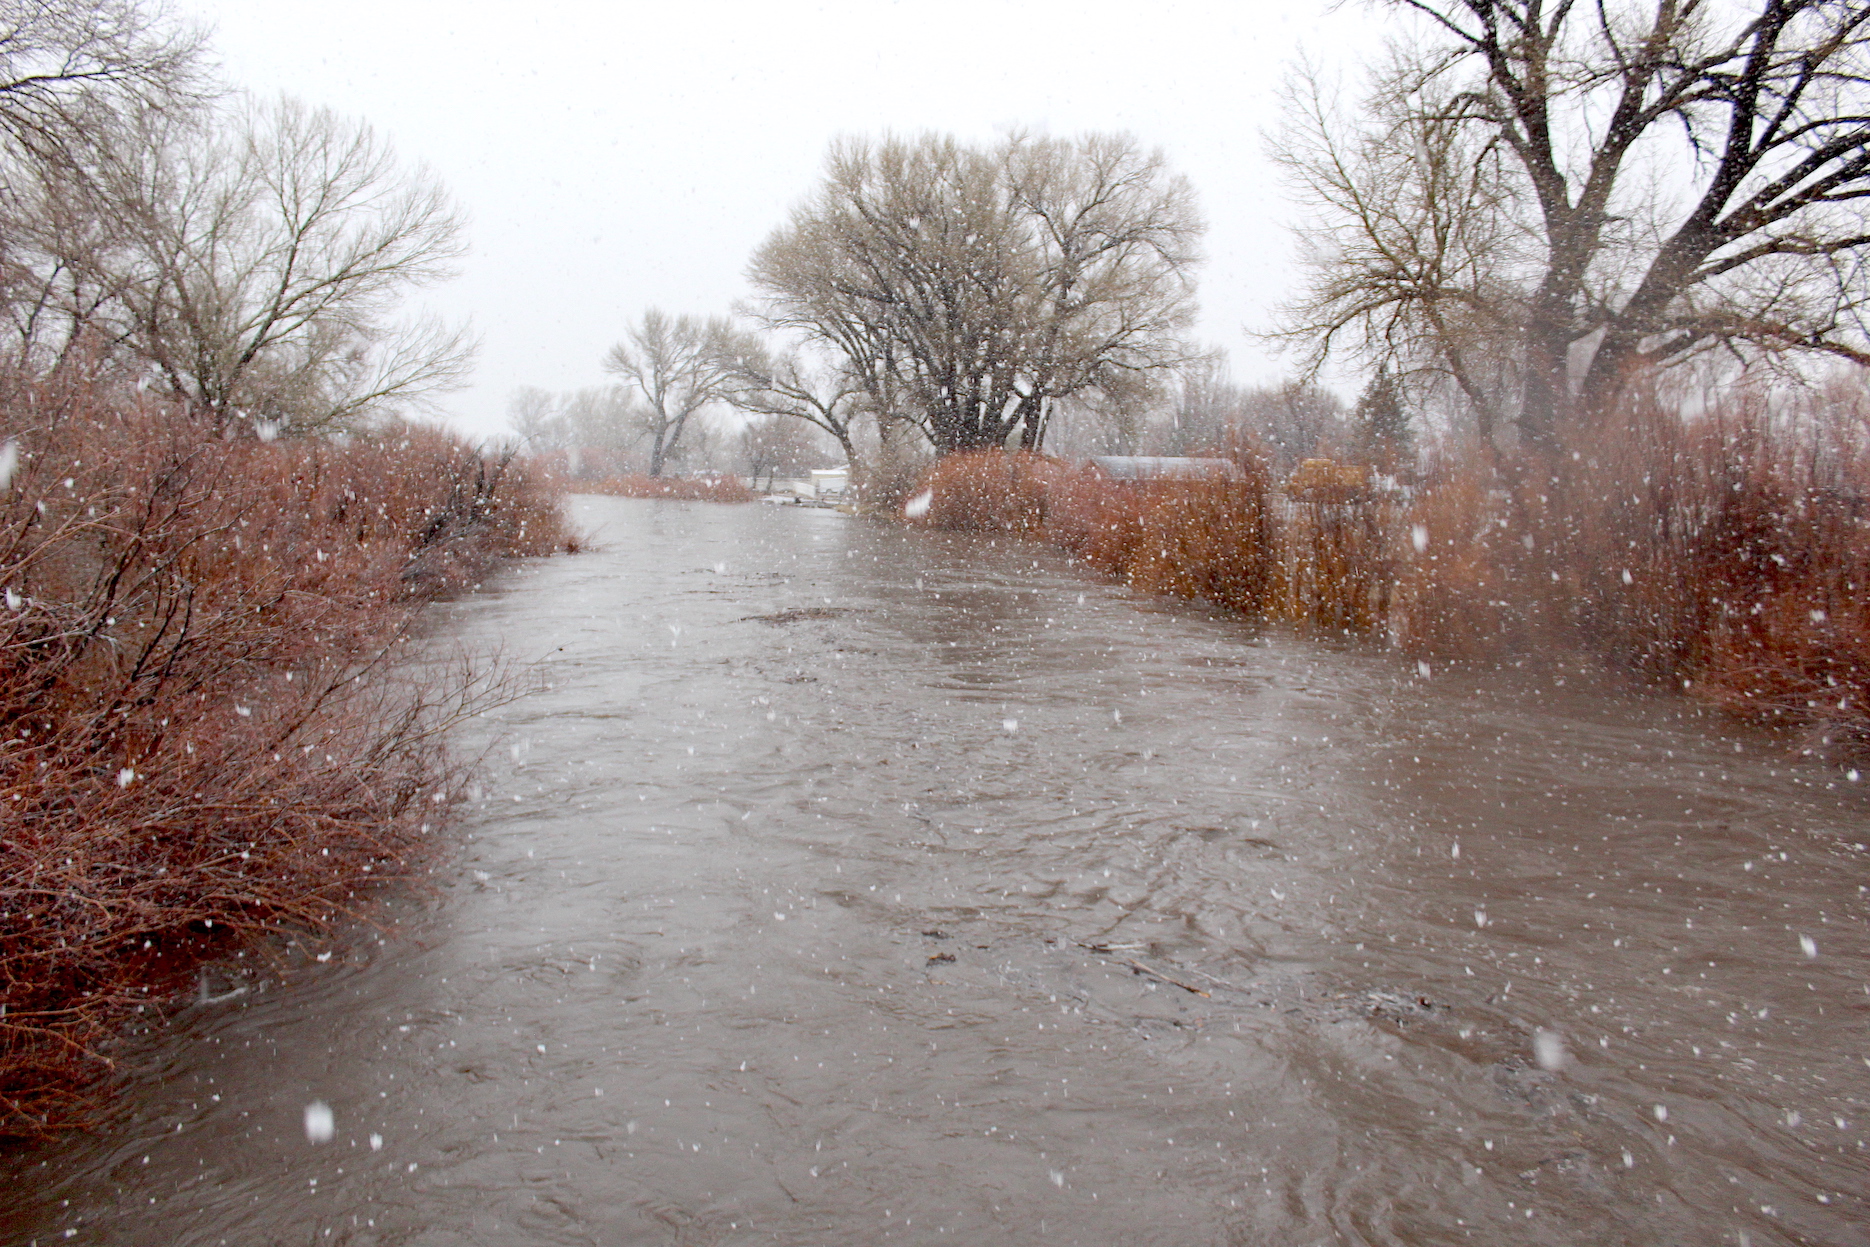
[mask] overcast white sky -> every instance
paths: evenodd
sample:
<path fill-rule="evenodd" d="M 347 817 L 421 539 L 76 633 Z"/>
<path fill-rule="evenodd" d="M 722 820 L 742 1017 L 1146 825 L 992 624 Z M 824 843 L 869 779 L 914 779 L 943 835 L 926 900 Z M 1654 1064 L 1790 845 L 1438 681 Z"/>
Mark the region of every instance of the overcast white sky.
<path fill-rule="evenodd" d="M 483 343 L 473 386 L 443 400 L 458 426 L 477 436 L 502 431 L 508 395 L 525 384 L 559 391 L 602 382 L 598 360 L 629 318 L 647 306 L 701 314 L 724 312 L 748 293 L 742 273 L 749 253 L 815 183 L 828 141 L 837 134 L 936 129 L 987 142 L 1015 125 L 1058 134 L 1124 129 L 1161 148 L 1197 188 L 1208 223 L 1200 336 L 1229 350 L 1238 380 L 1273 380 L 1282 366 L 1249 339 L 1292 278 L 1288 207 L 1264 154 L 1263 134 L 1277 122 L 1277 86 L 1300 51 L 1331 65 L 1371 53 L 1386 19 L 1375 5 L 1319 0 L 1139 3 L 1073 0 L 869 0 L 572 4 L 410 0 L 176 0 L 216 30 L 214 44 L 229 79 L 255 92 L 286 92 L 369 120 L 406 159 L 430 165 L 469 214 L 472 254 L 435 302 L 450 317 L 470 319 Z"/>

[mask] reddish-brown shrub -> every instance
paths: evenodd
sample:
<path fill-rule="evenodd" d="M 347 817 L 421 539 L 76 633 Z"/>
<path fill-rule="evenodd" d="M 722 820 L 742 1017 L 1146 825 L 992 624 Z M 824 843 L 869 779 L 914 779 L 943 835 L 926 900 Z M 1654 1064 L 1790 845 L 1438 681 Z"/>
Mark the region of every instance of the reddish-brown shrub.
<path fill-rule="evenodd" d="M 1106 573 L 1122 576 L 1141 591 L 1201 599 L 1254 614 L 1267 610 L 1276 579 L 1277 529 L 1265 475 L 1256 461 L 1244 480 L 1114 481 L 1092 468 L 1073 470 L 1057 464 L 1047 474 L 1040 511 L 1044 517 L 1044 535 Z"/>
<path fill-rule="evenodd" d="M 1007 453 L 989 450 L 952 454 L 939 459 L 921 475 L 905 505 L 904 515 L 915 525 L 958 531 L 1034 532 L 1045 523 L 1049 481 L 1065 469 L 1058 461 L 1026 452 Z"/>
<path fill-rule="evenodd" d="M 1510 651 L 1524 640 L 1527 620 L 1519 557 L 1524 551 L 1523 534 L 1513 525 L 1507 499 L 1484 469 L 1463 466 L 1429 481 L 1401 513 L 1395 543 L 1399 556 L 1387 627 L 1404 649 L 1417 656 L 1447 659 L 1483 659 Z"/>
<path fill-rule="evenodd" d="M 0 434 L 15 465 L 0 500 L 0 992 L 0 1133 L 51 1128 L 83 1106 L 85 1082 L 104 1067 L 99 1048 L 130 1011 L 156 1006 L 201 958 L 289 929 L 322 928 L 355 911 L 364 885 L 411 871 L 461 783 L 438 734 L 475 696 L 472 680 L 402 662 L 403 643 L 421 601 L 476 580 L 498 557 L 547 551 L 565 541 L 556 508 L 510 460 L 488 459 L 437 431 L 415 430 L 331 444 L 215 440 L 184 413 L 86 389 L 16 386 L 0 398 Z"/>
<path fill-rule="evenodd" d="M 1761 402 L 1738 400 L 1694 420 L 1682 421 L 1648 398 L 1633 402 L 1612 437 L 1566 466 L 1565 495 L 1603 502 L 1572 508 L 1581 630 L 1587 642 L 1614 661 L 1749 717 L 1800 728 L 1822 742 L 1860 750 L 1870 746 L 1870 452 L 1865 431 L 1812 412 L 1769 412 Z"/>
<path fill-rule="evenodd" d="M 642 473 L 597 480 L 581 480 L 568 485 L 573 492 L 613 496 L 727 503 L 756 502 L 757 496 L 738 479 L 730 476 L 687 477 L 653 477 Z"/>
<path fill-rule="evenodd" d="M 1286 484 L 1283 542 L 1276 561 L 1279 571 L 1278 615 L 1331 631 L 1363 633 L 1381 628 L 1387 621 L 1395 576 L 1396 502 L 1373 487 L 1365 468 L 1310 458 L 1302 462 Z"/>
<path fill-rule="evenodd" d="M 1127 577 L 1144 531 L 1143 517 L 1155 504 L 1152 487 L 1115 481 L 1089 465 L 1063 471 L 1048 491 L 1043 535 L 1107 575 Z"/>
<path fill-rule="evenodd" d="M 1406 515 L 1411 547 L 1400 568 L 1391 628 L 1408 650 L 1426 656 L 1489 658 L 1542 646 L 1589 654 L 1750 718 L 1797 728 L 1816 744 L 1863 752 L 1870 742 L 1870 441 L 1861 429 L 1818 412 L 1778 410 L 1744 395 L 1686 419 L 1652 393 L 1637 390 L 1619 412 L 1555 466 L 1457 464 L 1426 486 Z"/>
<path fill-rule="evenodd" d="M 991 452 L 945 458 L 923 478 L 918 522 L 942 528 L 1036 533 L 1145 591 L 1186 596 L 1335 631 L 1385 632 L 1418 657 L 1483 660 L 1539 650 L 1594 655 L 1755 719 L 1797 727 L 1813 744 L 1870 753 L 1870 422 L 1733 400 L 1704 415 L 1686 419 L 1650 394 L 1635 389 L 1626 407 L 1559 459 L 1451 456 L 1408 498 L 1379 491 L 1329 461 L 1311 461 L 1275 492 L 1257 455 L 1242 451 L 1245 482 L 1122 482 L 1045 457 Z"/>
<path fill-rule="evenodd" d="M 1204 600 L 1254 615 L 1267 612 L 1278 571 L 1276 531 L 1264 482 L 1190 480 L 1152 487 L 1138 520 L 1138 536 L 1132 546 L 1127 578 L 1142 591 Z"/>

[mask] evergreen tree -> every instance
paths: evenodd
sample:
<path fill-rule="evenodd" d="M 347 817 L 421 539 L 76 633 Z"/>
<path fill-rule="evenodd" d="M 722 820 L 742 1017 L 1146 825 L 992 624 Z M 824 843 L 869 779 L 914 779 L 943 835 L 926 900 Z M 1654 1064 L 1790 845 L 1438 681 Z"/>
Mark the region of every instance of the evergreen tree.
<path fill-rule="evenodd" d="M 1359 398 L 1353 416 L 1359 450 L 1367 461 L 1381 471 L 1393 474 L 1413 462 L 1413 436 L 1398 386 L 1385 365 L 1381 365 Z"/>

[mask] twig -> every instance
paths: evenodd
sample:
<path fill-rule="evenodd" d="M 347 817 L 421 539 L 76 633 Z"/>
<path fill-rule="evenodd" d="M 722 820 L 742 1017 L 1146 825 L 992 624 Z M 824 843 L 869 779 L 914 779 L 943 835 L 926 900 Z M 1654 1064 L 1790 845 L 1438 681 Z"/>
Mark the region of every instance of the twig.
<path fill-rule="evenodd" d="M 1185 972 L 1231 990 L 1240 991 L 1245 990 L 1230 981 L 1212 975 L 1192 967 L 1182 967 Z"/>
<path fill-rule="evenodd" d="M 1212 998 L 1210 992 L 1154 969 L 1134 959 L 1128 958 L 1120 958 L 1123 962 L 1131 967 L 1135 972 L 1144 974 L 1204 998 Z M 1093 952 L 1108 955 L 1112 954 L 1114 950 L 1141 947 L 1141 945 L 1121 945 L 1095 944 L 1073 941 L 1080 947 Z"/>
<path fill-rule="evenodd" d="M 1133 959 L 1124 959 L 1136 972 L 1145 974 L 1204 998 L 1211 998 L 1210 992 L 1182 981 L 1149 967 Z"/>

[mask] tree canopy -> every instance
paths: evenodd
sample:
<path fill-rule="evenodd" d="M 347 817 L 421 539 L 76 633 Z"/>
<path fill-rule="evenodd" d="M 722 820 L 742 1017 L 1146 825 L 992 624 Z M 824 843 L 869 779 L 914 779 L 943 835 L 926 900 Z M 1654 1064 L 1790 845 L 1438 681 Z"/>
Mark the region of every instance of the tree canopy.
<path fill-rule="evenodd" d="M 217 429 L 308 432 L 352 428 L 425 401 L 464 376 L 472 346 L 463 330 L 399 314 L 409 293 L 447 277 L 464 248 L 461 220 L 432 176 L 399 162 L 368 125 L 287 99 L 227 101 L 212 78 L 201 35 L 154 0 L 48 0 L 0 7 L 0 354 L 7 365 L 42 375 L 81 364 L 181 402 Z"/>
<path fill-rule="evenodd" d="M 918 139 L 846 140 L 833 144 L 822 185 L 756 252 L 749 270 L 768 326 L 799 332 L 837 358 L 882 419 L 912 423 L 940 453 L 1009 444 L 1038 449 L 1054 402 L 1090 392 L 1120 393 L 1145 387 L 1187 355 L 1181 337 L 1193 317 L 1195 249 L 1202 229 L 1187 182 L 1126 136 L 1091 135 L 1072 140 L 1014 136 L 991 148 L 970 147 L 949 136 L 926 135 Z"/>
<path fill-rule="evenodd" d="M 722 316 L 703 320 L 687 315 L 671 317 L 654 307 L 643 314 L 605 355 L 604 370 L 617 377 L 634 400 L 637 426 L 650 442 L 649 475 L 660 477 L 695 417 L 709 405 L 727 400 L 740 360 L 758 351 L 757 345 Z"/>
<path fill-rule="evenodd" d="M 1865 60 L 1870 9 L 1857 0 L 1760 0 L 1723 6 L 1700 0 L 1609 0 L 1593 6 L 1543 0 L 1391 0 L 1420 19 L 1417 39 L 1394 44 L 1358 116 L 1346 116 L 1316 76 L 1301 82 L 1280 154 L 1315 213 L 1305 233 L 1311 281 L 1289 310 L 1285 330 L 1319 357 L 1347 347 L 1413 376 L 1450 379 L 1470 401 L 1485 431 L 1509 422 L 1536 444 L 1551 444 L 1566 420 L 1593 421 L 1633 372 L 1723 350 L 1750 362 L 1816 353 L 1870 363 L 1862 263 L 1870 236 L 1870 61 Z"/>

